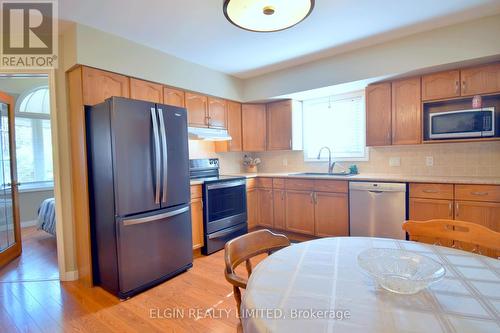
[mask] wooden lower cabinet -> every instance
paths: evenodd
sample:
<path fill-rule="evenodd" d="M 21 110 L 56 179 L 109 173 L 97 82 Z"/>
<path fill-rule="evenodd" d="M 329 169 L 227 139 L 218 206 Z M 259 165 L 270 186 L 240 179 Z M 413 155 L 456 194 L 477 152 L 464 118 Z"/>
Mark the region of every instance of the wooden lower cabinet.
<path fill-rule="evenodd" d="M 316 203 L 315 208 L 315 236 L 348 236 L 349 234 L 348 199 L 348 195 L 340 193 L 327 193 L 317 192 L 314 194 Z"/>
<path fill-rule="evenodd" d="M 423 221 L 427 221 L 433 219 L 453 219 L 453 200 L 432 199 L 418 198 L 409 198 L 409 216 L 410 220 Z M 433 237 L 420 237 L 418 241 L 433 244 L 439 244 L 443 246 L 452 246 L 453 241 L 444 239 L 440 239 Z"/>
<path fill-rule="evenodd" d="M 409 203 L 409 216 L 411 220 L 424 221 L 435 219 L 453 219 L 453 200 L 430 199 L 418 198 L 410 198 Z"/>
<path fill-rule="evenodd" d="M 191 212 L 192 234 L 192 239 L 193 249 L 197 249 L 203 247 L 204 243 L 203 220 L 203 205 L 202 198 L 201 185 L 192 185 L 191 188 Z"/>
<path fill-rule="evenodd" d="M 500 232 L 500 203 L 495 202 L 461 201 L 455 201 L 455 219 L 463 221 L 476 223 L 482 225 L 495 231 Z"/>
<path fill-rule="evenodd" d="M 257 189 L 258 197 L 258 209 L 259 207 L 258 216 L 258 225 L 265 227 L 273 228 L 273 222 L 274 218 L 273 209 L 273 193 L 272 189 L 261 189 Z"/>
<path fill-rule="evenodd" d="M 285 198 L 286 206 L 286 230 L 303 234 L 314 235 L 314 206 L 313 191 L 303 191 L 287 190 Z"/>
<path fill-rule="evenodd" d="M 274 229 L 285 230 L 286 228 L 286 215 L 285 194 L 285 190 L 273 190 L 273 203 L 274 225 Z"/>
<path fill-rule="evenodd" d="M 258 220 L 257 222 L 259 212 L 258 205 L 258 193 L 256 189 L 254 188 L 249 188 L 251 189 L 247 189 L 247 212 L 248 228 L 250 229 L 256 227 L 258 224 Z"/>
<path fill-rule="evenodd" d="M 495 231 L 500 232 L 500 203 L 496 202 L 485 202 L 463 201 L 455 201 L 455 219 L 463 221 L 477 223 Z M 480 248 L 479 251 L 483 254 L 496 258 L 500 257 L 500 251 L 496 251 L 489 249 Z M 460 244 L 459 247 L 465 250 L 471 250 L 473 249 L 465 244 Z"/>

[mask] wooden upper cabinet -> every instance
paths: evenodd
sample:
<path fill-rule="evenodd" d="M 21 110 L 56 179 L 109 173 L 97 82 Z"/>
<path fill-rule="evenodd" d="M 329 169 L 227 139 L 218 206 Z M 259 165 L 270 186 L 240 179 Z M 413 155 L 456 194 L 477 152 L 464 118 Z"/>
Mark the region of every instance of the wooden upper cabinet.
<path fill-rule="evenodd" d="M 227 116 L 228 124 L 228 132 L 232 139 L 227 143 L 228 147 L 228 151 L 242 151 L 242 105 L 236 102 L 228 101 L 227 106 L 228 118 Z"/>
<path fill-rule="evenodd" d="M 392 82 L 392 145 L 413 144 L 420 144 L 422 131 L 421 96 L 421 92 L 420 77 L 416 77 Z"/>
<path fill-rule="evenodd" d="M 180 107 L 185 107 L 185 94 L 183 90 L 168 87 L 164 87 L 163 90 L 163 103 L 169 105 Z"/>
<path fill-rule="evenodd" d="M 267 150 L 288 150 L 292 149 L 292 101 L 290 100 L 277 102 L 267 104 Z"/>
<path fill-rule="evenodd" d="M 243 150 L 248 152 L 257 151 L 266 151 L 266 106 L 263 104 L 242 104 L 242 128 Z"/>
<path fill-rule="evenodd" d="M 452 71 L 440 72 L 422 76 L 422 101 L 451 98 L 460 96 L 460 74 L 459 70 L 450 70 Z"/>
<path fill-rule="evenodd" d="M 139 80 L 140 79 L 130 78 L 130 97 L 133 99 L 143 100 L 155 103 L 163 103 L 163 85 L 147 81 Z"/>
<path fill-rule="evenodd" d="M 314 209 L 313 192 L 286 190 L 286 201 L 285 205 L 286 209 L 286 230 L 304 234 L 314 235 L 314 220 L 315 216 Z"/>
<path fill-rule="evenodd" d="M 466 96 L 480 94 L 484 94 L 500 92 L 500 63 L 499 63 L 489 65 L 471 68 L 461 70 L 461 79 L 462 83 L 461 88 L 461 92 L 462 96 Z"/>
<path fill-rule="evenodd" d="M 209 127 L 227 129 L 227 104 L 226 100 L 212 97 L 208 97 L 208 121 Z"/>
<path fill-rule="evenodd" d="M 382 146 L 391 145 L 391 83 L 382 83 L 378 84 L 369 85 L 366 89 L 365 95 L 366 99 L 366 138 L 367 146 Z"/>
<path fill-rule="evenodd" d="M 129 98 L 130 96 L 129 78 L 125 76 L 109 72 L 87 67 L 82 67 L 83 101 L 83 105 L 94 105 L 103 102 L 107 98 L 115 96 Z"/>
<path fill-rule="evenodd" d="M 314 194 L 316 203 L 315 208 L 315 236 L 348 236 L 349 232 L 348 195 L 339 193 L 327 193 L 317 192 Z"/>
<path fill-rule="evenodd" d="M 185 107 L 187 108 L 188 116 L 188 122 L 190 126 L 197 127 L 208 127 L 208 100 L 207 96 L 189 92 L 185 92 Z"/>

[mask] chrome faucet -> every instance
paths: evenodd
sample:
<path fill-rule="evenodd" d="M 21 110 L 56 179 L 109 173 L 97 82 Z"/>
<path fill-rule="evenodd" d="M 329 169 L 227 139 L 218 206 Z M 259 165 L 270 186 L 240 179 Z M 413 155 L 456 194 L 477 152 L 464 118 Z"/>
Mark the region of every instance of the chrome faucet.
<path fill-rule="evenodd" d="M 320 149 L 320 150 L 317 157 L 318 161 L 321 157 L 321 154 L 324 148 L 325 149 L 327 150 L 329 154 L 328 169 L 328 173 L 331 174 L 333 173 L 334 165 L 335 167 L 335 162 L 332 162 L 332 152 L 330 148 L 326 146 L 325 146 Z"/>

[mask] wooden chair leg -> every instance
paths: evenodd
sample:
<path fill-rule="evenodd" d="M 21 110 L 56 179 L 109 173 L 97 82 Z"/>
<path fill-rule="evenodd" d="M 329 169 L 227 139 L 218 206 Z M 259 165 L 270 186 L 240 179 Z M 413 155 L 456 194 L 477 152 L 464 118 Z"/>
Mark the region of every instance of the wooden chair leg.
<path fill-rule="evenodd" d="M 241 303 L 241 293 L 239 288 L 235 286 L 233 286 L 233 289 L 234 297 L 236 301 L 236 307 L 239 314 Z"/>

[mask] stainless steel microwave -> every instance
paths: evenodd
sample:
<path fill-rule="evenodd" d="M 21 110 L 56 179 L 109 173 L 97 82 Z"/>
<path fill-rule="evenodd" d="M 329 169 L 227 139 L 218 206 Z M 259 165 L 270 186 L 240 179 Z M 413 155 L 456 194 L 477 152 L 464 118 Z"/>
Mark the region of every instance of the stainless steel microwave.
<path fill-rule="evenodd" d="M 429 139 L 435 139 L 468 138 L 473 137 L 484 137 L 495 136 L 495 107 L 486 107 L 486 108 L 462 110 L 445 112 L 433 113 L 429 113 Z"/>

